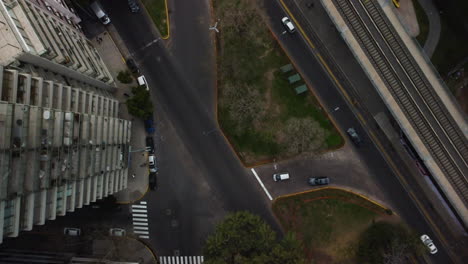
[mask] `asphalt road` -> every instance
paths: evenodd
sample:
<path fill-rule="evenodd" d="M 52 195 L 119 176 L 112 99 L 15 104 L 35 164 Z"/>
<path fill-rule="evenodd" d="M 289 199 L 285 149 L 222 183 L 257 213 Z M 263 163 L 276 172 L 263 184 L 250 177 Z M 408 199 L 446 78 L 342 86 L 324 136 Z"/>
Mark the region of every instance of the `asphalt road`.
<path fill-rule="evenodd" d="M 112 1 L 103 3 L 111 15 L 112 22 L 129 48 L 149 83 L 158 121 L 160 140 L 157 145 L 159 167 L 158 190 L 150 193 L 144 198 L 149 204 L 149 218 L 151 234 L 151 243 L 158 255 L 189 255 L 200 254 L 203 242 L 207 234 L 213 230 L 214 223 L 220 220 L 223 214 L 230 211 L 247 210 L 260 215 L 278 231 L 279 227 L 272 216 L 269 203 L 252 175 L 242 165 L 224 138 L 217 129 L 217 125 L 213 118 L 213 111 L 207 109 L 204 98 L 185 75 L 182 67 L 167 50 L 161 40 L 151 34 L 150 22 L 144 16 L 132 14 L 128 11 L 125 1 Z"/>
<path fill-rule="evenodd" d="M 396 205 L 395 209 L 404 220 L 418 233 L 425 233 L 430 235 L 434 240 L 436 244 L 441 245 L 432 232 L 431 229 L 400 183 L 397 178 L 389 168 L 382 156 L 380 152 L 375 146 L 353 113 L 353 111 L 344 100 L 342 95 L 327 76 L 322 67 L 314 56 L 312 50 L 307 46 L 305 41 L 298 32 L 295 34 L 284 34 L 284 29 L 280 19 L 286 15 L 282 8 L 277 1 L 265 1 L 265 6 L 273 32 L 278 38 L 289 55 L 296 64 L 302 71 L 304 76 L 312 85 L 326 107 L 331 110 L 338 106 L 341 110 L 333 113 L 334 117 L 343 130 L 349 127 L 354 127 L 363 139 L 364 144 L 357 151 L 373 173 L 383 192 L 387 192 L 387 197 L 391 197 L 392 203 Z M 439 253 L 430 259 L 436 263 L 448 263 L 449 259 L 444 249 L 439 246 Z M 349 86 L 344 89 L 351 89 Z"/>

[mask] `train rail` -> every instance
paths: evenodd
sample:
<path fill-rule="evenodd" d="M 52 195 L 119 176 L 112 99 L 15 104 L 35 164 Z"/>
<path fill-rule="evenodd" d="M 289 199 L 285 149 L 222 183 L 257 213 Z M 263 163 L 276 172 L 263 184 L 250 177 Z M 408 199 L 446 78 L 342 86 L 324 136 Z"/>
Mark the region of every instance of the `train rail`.
<path fill-rule="evenodd" d="M 466 138 L 436 94 L 432 87 L 392 26 L 383 13 L 377 1 L 358 1 L 369 17 L 378 32 L 393 55 L 406 76 L 410 80 L 411 85 L 405 84 L 379 44 L 373 36 L 371 31 L 362 18 L 354 5 L 357 1 L 343 0 L 333 0 L 336 6 L 356 38 L 397 102 L 430 152 L 432 156 L 465 204 L 468 204 L 468 181 L 463 172 L 466 170 L 468 157 L 468 144 Z M 430 114 L 438 127 L 433 127 L 425 114 Z M 417 101 L 422 101 L 429 111 L 423 111 Z M 443 145 L 442 136 L 451 146 Z M 442 131 L 443 135 L 438 134 L 437 131 Z M 454 158 L 453 154 L 459 156 Z M 448 147 L 454 151 L 449 151 Z"/>

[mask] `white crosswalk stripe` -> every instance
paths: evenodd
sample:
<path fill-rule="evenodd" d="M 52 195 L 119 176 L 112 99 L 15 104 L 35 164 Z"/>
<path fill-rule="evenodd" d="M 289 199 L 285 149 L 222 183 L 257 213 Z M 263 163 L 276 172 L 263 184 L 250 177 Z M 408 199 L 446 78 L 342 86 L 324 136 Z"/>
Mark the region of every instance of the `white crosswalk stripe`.
<path fill-rule="evenodd" d="M 161 264 L 202 264 L 204 260 L 204 257 L 202 256 L 160 256 L 159 259 Z"/>
<path fill-rule="evenodd" d="M 131 206 L 133 221 L 133 225 L 134 229 L 133 233 L 137 235 L 138 235 L 139 238 L 148 239 L 149 239 L 149 231 L 147 215 L 148 211 L 147 210 L 147 202 L 145 201 L 140 201 L 140 204 L 135 204 Z"/>

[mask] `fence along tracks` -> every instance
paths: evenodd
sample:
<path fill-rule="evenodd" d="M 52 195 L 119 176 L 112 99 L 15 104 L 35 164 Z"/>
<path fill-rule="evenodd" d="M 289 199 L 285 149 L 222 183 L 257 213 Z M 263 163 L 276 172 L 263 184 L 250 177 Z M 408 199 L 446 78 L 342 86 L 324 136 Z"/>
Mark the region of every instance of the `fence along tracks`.
<path fill-rule="evenodd" d="M 447 178 L 466 205 L 468 201 L 468 181 L 462 170 L 466 170 L 468 156 L 468 144 L 466 138 L 440 100 L 434 92 L 432 87 L 407 49 L 393 28 L 387 20 L 377 1 L 352 1 L 360 3 L 400 65 L 420 98 L 430 111 L 431 114 L 459 157 L 461 162 L 457 164 L 449 151 L 443 143 L 416 102 L 413 96 L 408 90 L 413 88 L 405 86 L 372 34 L 360 16 L 355 6 L 348 0 L 334 0 L 335 4 L 360 44 L 390 90 L 393 96 L 407 116 L 420 137 Z"/>

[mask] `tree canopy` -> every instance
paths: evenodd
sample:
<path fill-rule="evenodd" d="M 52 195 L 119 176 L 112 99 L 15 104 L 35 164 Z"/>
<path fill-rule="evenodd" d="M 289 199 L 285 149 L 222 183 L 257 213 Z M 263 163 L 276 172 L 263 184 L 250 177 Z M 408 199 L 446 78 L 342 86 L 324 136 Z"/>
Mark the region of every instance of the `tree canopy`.
<path fill-rule="evenodd" d="M 153 111 L 153 104 L 152 104 L 149 92 L 146 90 L 144 86 L 136 86 L 138 87 L 133 87 L 132 90 L 133 96 L 126 101 L 128 102 L 126 102 L 129 113 L 134 116 L 142 118 L 147 118 L 151 116 Z"/>
<path fill-rule="evenodd" d="M 301 244 L 292 233 L 288 233 L 281 241 L 277 241 L 276 234 L 269 225 L 258 216 L 244 211 L 228 214 L 224 220 L 217 225 L 214 233 L 210 235 L 206 241 L 204 249 L 205 264 L 239 264 L 243 263 L 258 264 L 297 264 L 304 263 L 303 253 Z"/>
<path fill-rule="evenodd" d="M 368 264 L 378 263 L 391 264 L 407 263 L 407 257 L 412 254 L 419 254 L 421 251 L 421 244 L 416 236 L 413 235 L 408 229 L 403 226 L 384 222 L 378 222 L 371 225 L 362 235 L 358 245 L 357 256 L 359 263 Z"/>

